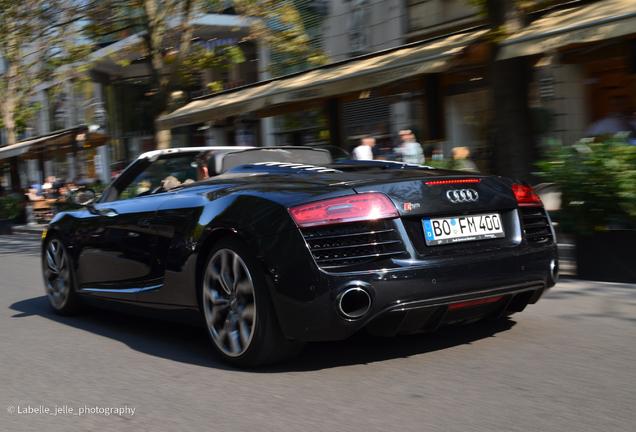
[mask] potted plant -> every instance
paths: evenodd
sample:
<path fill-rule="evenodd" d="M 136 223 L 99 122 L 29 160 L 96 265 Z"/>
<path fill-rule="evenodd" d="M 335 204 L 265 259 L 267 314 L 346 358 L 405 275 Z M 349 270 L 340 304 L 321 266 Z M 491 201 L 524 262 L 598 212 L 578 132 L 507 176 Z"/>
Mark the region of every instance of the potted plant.
<path fill-rule="evenodd" d="M 21 214 L 23 207 L 20 199 L 13 197 L 0 197 L 0 234 L 12 234 L 12 227 L 15 219 Z"/>
<path fill-rule="evenodd" d="M 624 134 L 587 138 L 568 146 L 556 141 L 546 142 L 545 158 L 538 163 L 539 171 L 534 174 L 552 184 L 561 194 L 561 207 L 552 215 L 561 232 L 573 234 L 576 239 L 577 259 L 577 273 L 579 278 L 623 282 L 636 282 L 636 268 L 633 264 L 633 248 L 636 241 L 636 146 L 629 145 Z"/>

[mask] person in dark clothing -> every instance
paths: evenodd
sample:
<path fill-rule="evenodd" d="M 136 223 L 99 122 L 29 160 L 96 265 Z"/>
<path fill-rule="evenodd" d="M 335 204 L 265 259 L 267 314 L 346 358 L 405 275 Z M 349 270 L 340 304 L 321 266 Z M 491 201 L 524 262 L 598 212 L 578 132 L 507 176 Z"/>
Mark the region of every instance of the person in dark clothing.
<path fill-rule="evenodd" d="M 198 154 L 195 158 L 197 165 L 197 181 L 209 178 L 208 163 L 210 156 L 216 151 L 212 150 L 204 151 Z"/>

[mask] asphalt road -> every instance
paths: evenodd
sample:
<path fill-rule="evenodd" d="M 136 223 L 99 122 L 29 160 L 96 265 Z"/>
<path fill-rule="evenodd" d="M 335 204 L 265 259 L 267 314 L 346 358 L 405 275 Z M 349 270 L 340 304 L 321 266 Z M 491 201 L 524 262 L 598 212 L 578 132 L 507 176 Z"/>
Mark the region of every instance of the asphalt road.
<path fill-rule="evenodd" d="M 309 344 L 299 357 L 289 362 L 249 371 L 230 370 L 217 360 L 202 329 L 100 311 L 73 318 L 59 318 L 50 312 L 40 278 L 39 237 L 27 233 L 0 237 L 0 431 L 99 431 L 122 430 L 149 431 L 521 431 L 636 431 L 636 285 L 588 282 L 565 278 L 537 304 L 510 319 L 443 330 L 437 333 L 387 339 L 361 334 L 342 342 Z"/>

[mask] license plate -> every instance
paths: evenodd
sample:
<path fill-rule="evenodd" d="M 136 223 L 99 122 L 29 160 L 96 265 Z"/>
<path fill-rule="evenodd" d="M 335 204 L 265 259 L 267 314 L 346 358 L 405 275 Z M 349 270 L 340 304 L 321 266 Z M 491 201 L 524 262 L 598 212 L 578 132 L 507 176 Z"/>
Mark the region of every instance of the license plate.
<path fill-rule="evenodd" d="M 499 214 L 487 214 L 429 219 L 422 220 L 425 235 L 426 245 L 431 246 L 470 241 L 499 238 L 504 237 L 505 235 Z"/>

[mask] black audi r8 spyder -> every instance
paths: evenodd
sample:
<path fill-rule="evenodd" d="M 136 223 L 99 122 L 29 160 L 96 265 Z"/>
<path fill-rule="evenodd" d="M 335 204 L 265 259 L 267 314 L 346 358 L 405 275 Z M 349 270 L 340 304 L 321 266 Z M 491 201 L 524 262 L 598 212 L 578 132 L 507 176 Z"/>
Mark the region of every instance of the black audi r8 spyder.
<path fill-rule="evenodd" d="M 283 360 L 297 354 L 307 341 L 342 340 L 363 328 L 375 335 L 389 336 L 435 330 L 441 326 L 509 316 L 536 302 L 559 278 L 555 236 L 550 219 L 538 196 L 525 184 L 500 177 L 384 161 L 344 161 L 333 164 L 328 151 L 303 147 L 255 148 L 204 148 L 159 149 L 142 155 L 126 169 L 97 197 L 91 190 L 77 191 L 74 197 L 81 209 L 56 215 L 43 236 L 42 263 L 46 294 L 54 311 L 62 315 L 76 313 L 84 303 L 138 313 L 159 312 L 165 316 L 194 313 L 207 330 L 217 352 L 233 366 L 248 367 Z M 207 179 L 197 181 L 195 158 L 199 152 L 211 150 Z"/>

